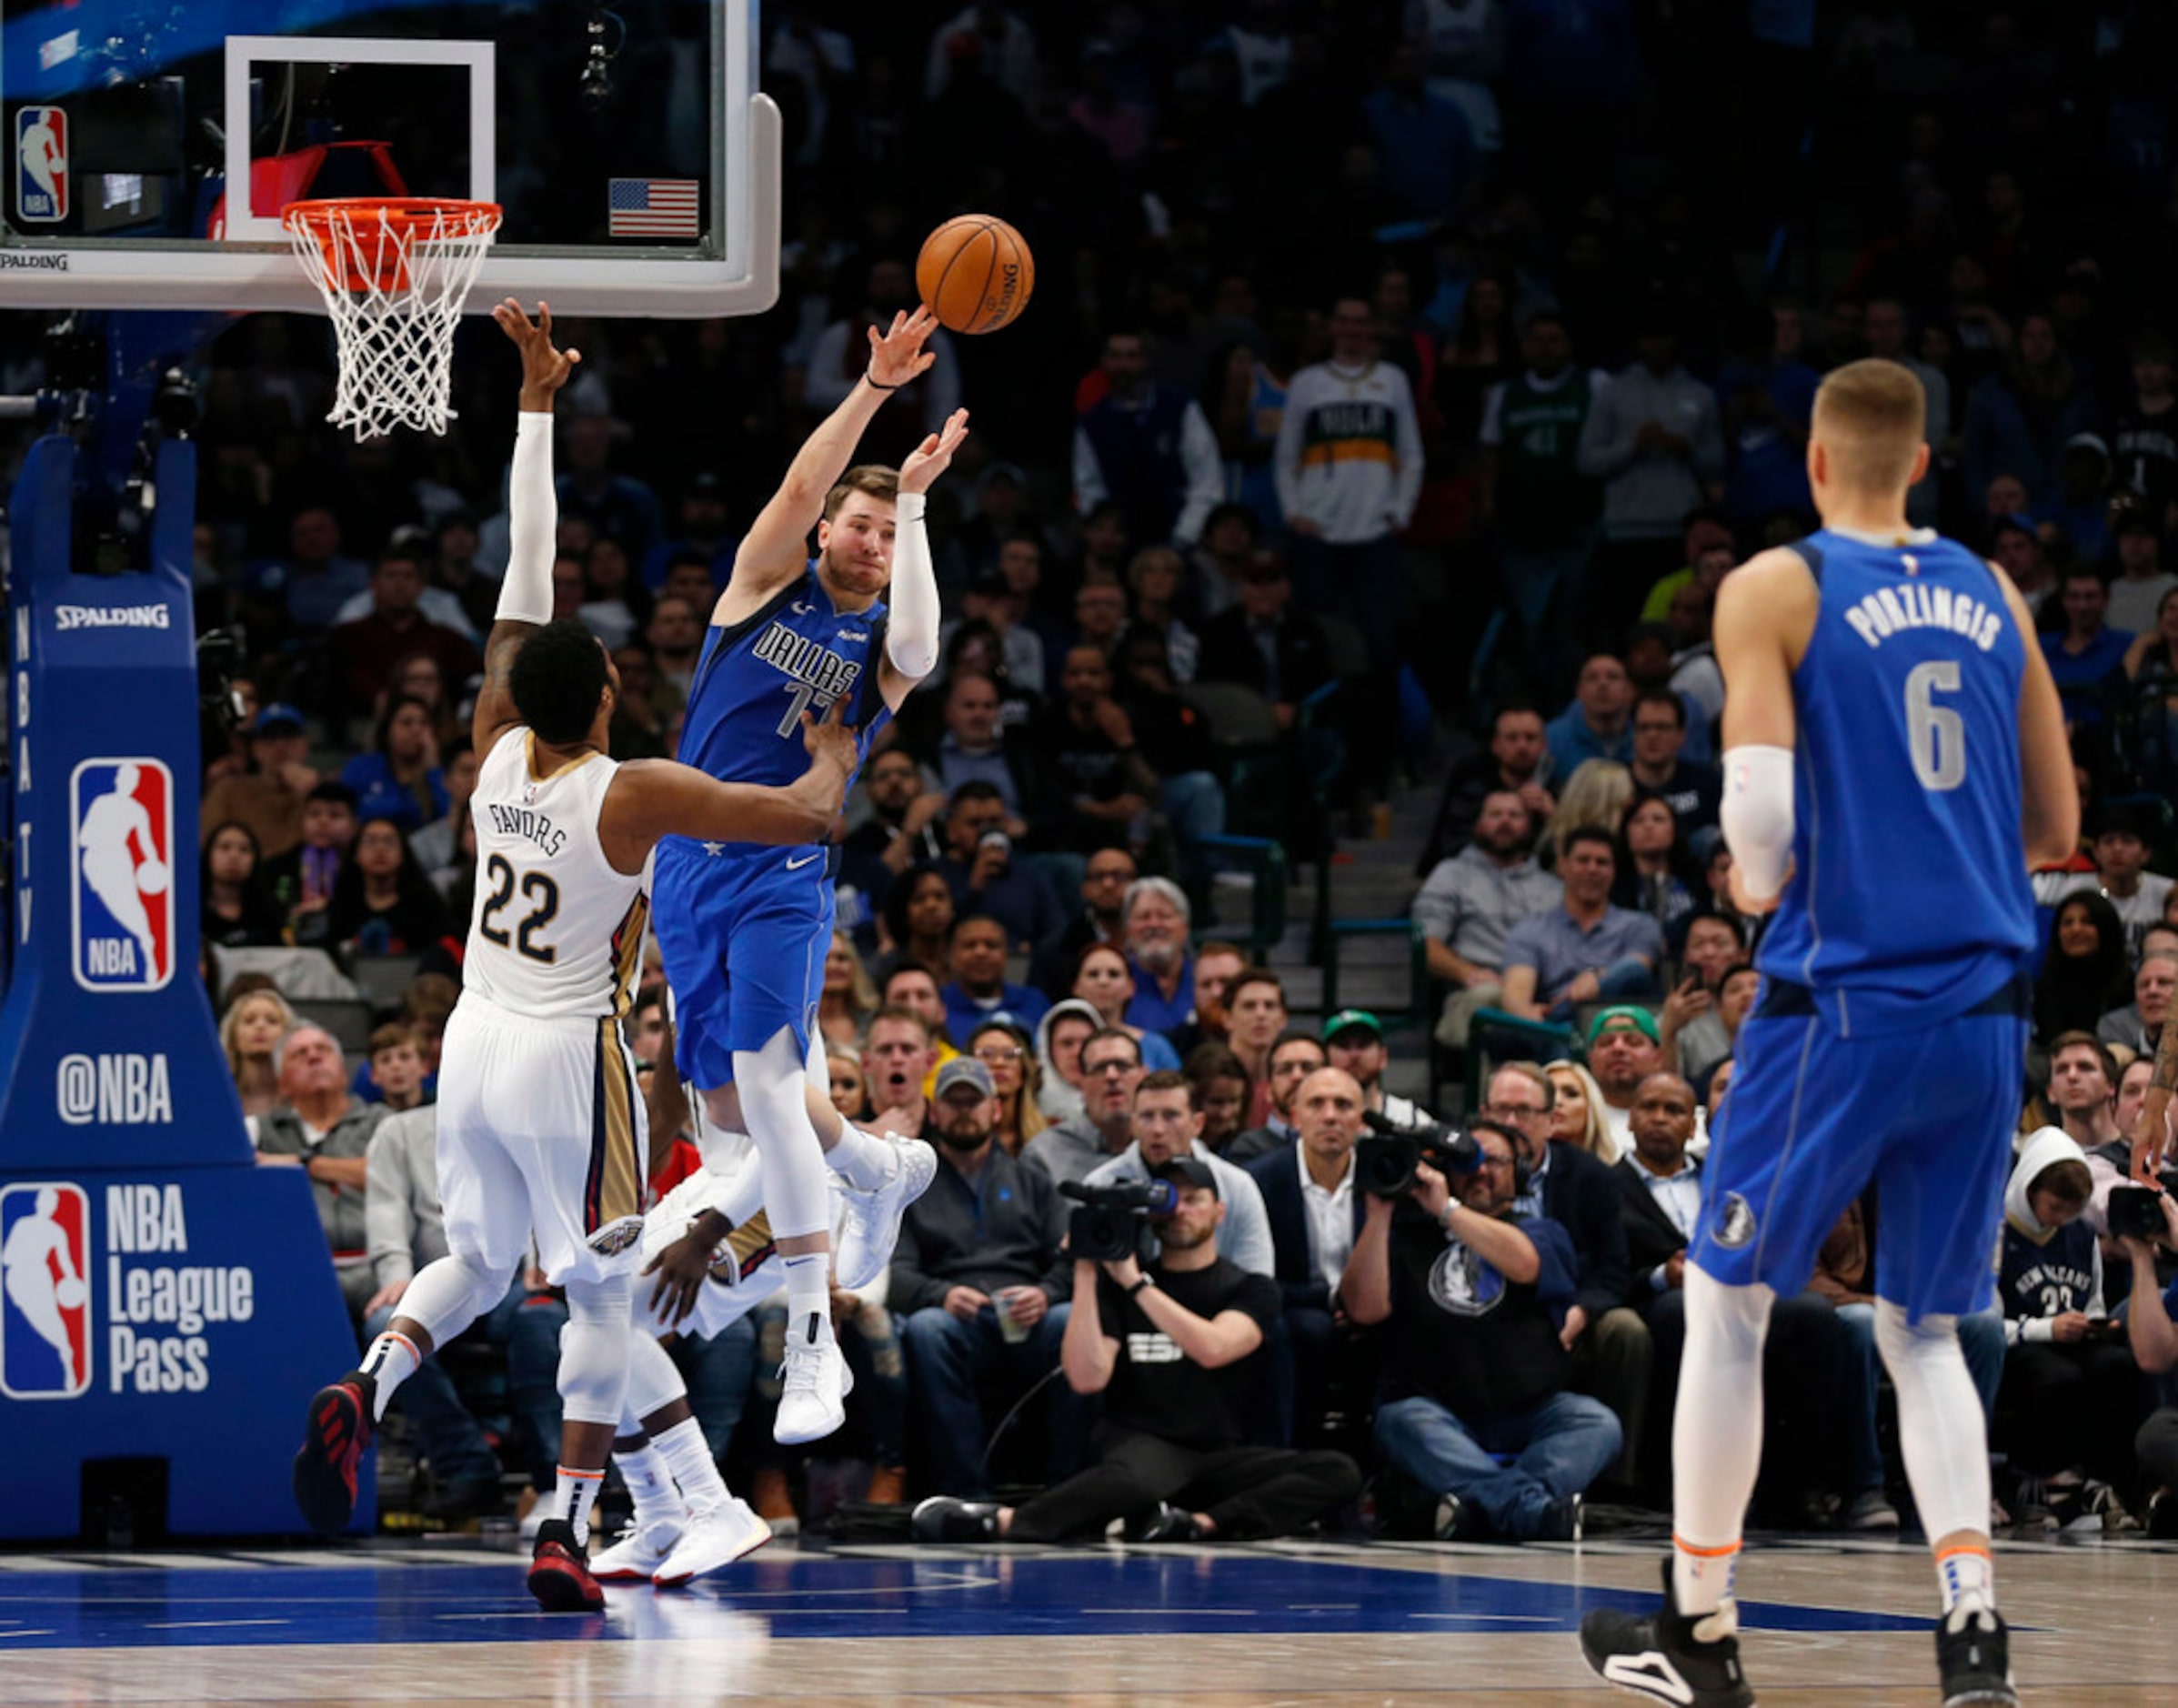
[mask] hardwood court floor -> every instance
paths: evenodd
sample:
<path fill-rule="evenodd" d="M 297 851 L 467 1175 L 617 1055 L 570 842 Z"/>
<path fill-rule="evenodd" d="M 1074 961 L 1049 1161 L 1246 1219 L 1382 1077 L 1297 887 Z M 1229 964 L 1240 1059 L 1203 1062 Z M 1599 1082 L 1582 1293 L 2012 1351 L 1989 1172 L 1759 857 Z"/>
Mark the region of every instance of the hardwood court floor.
<path fill-rule="evenodd" d="M 1442 1699 L 1513 1708 L 1622 1702 L 1587 1673 L 1571 1633 L 1587 1606 L 1646 1604 L 1659 1580 L 1655 1548 L 1604 1542 L 1574 1548 L 1497 1549 L 1422 1545 L 1062 1550 L 870 1547 L 827 1552 L 776 1547 L 686 1592 L 615 1586 L 602 1617 L 545 1616 L 526 1597 L 518 1556 L 417 1547 L 0 1557 L 0 1702 L 14 1703 L 583 1703 L 785 1697 L 835 1702 L 1307 1703 L 1312 1708 Z M 1741 1579 L 1749 1672 L 1768 1708 L 1933 1704 L 1932 1580 L 1924 1552 L 1909 1543 L 1780 1541 L 1751 1554 Z M 2000 1545 L 1999 1588 L 2015 1628 L 2014 1664 L 2027 1702 L 2063 1705 L 2178 1703 L 2178 1547 L 2116 1541 Z"/>

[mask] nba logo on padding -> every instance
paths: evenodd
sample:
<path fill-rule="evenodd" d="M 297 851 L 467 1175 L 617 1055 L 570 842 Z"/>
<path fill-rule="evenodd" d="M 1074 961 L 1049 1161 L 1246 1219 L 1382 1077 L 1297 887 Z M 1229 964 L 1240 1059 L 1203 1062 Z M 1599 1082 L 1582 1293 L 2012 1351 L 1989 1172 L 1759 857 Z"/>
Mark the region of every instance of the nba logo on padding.
<path fill-rule="evenodd" d="M 15 126 L 17 158 L 16 211 L 20 220 L 29 223 L 57 223 L 66 218 L 70 206 L 67 118 L 62 108 L 49 105 L 31 105 L 17 109 Z"/>
<path fill-rule="evenodd" d="M 173 782 L 166 765 L 149 758 L 91 759 L 79 764 L 73 774 L 70 852 L 73 909 L 73 971 L 78 986 L 94 991 L 146 991 L 163 988 L 172 976 L 176 933 L 173 895 Z"/>
<path fill-rule="evenodd" d="M 92 1351 L 87 1199 L 80 1187 L 68 1183 L 25 1183 L 0 1189 L 0 1395 L 15 1400 L 76 1397 L 90 1385 Z"/>

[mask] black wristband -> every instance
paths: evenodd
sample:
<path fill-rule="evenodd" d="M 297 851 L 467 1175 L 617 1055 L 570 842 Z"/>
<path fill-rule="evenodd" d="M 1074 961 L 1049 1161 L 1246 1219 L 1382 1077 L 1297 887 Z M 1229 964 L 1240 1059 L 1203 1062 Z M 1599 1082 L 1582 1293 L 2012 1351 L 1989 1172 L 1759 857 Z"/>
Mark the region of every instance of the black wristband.
<path fill-rule="evenodd" d="M 881 392 L 893 392 L 901 388 L 900 385 L 888 386 L 875 380 L 867 369 L 862 378 L 866 384 Z"/>
<path fill-rule="evenodd" d="M 1128 1296 L 1133 1298 L 1154 1284 L 1154 1278 L 1146 1272 L 1139 1276 L 1138 1281 L 1126 1290 Z"/>

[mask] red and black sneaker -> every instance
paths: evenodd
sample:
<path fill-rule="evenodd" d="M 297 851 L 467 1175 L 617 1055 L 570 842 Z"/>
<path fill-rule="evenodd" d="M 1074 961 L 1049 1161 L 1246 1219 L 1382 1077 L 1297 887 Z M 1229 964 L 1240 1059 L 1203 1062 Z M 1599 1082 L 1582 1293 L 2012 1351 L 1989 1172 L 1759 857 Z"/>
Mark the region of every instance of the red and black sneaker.
<path fill-rule="evenodd" d="M 550 1612 L 602 1613 L 606 1603 L 602 1589 L 588 1569 L 587 1549 L 577 1541 L 571 1523 L 563 1518 L 545 1521 L 538 1529 L 527 1587 L 543 1609 Z"/>
<path fill-rule="evenodd" d="M 325 1535 L 337 1535 L 346 1529 L 356 1503 L 358 1463 L 374 1433 L 375 1378 L 357 1370 L 316 1393 L 309 1405 L 306 1441 L 294 1461 L 293 1485 L 297 1505 L 309 1525 Z"/>

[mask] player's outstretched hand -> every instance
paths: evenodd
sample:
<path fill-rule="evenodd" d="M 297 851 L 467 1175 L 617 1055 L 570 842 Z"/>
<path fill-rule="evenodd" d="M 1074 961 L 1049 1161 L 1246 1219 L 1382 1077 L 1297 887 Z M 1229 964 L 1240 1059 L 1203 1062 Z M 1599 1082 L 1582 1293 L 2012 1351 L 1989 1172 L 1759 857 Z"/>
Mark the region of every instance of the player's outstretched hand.
<path fill-rule="evenodd" d="M 649 1294 L 649 1308 L 676 1328 L 694 1311 L 711 1265 L 711 1248 L 692 1232 L 666 1246 L 641 1272 L 658 1277 Z"/>
<path fill-rule="evenodd" d="M 2173 1110 L 2167 1093 L 2160 1093 L 2152 1086 L 2130 1135 L 2131 1160 L 2130 1179 L 2135 1184 L 2162 1191 L 2161 1173 L 2170 1155 Z"/>
<path fill-rule="evenodd" d="M 553 345 L 551 312 L 547 304 L 540 301 L 535 323 L 516 299 L 509 297 L 493 308 L 492 316 L 521 353 L 523 364 L 522 409 L 541 412 L 549 410 L 553 396 L 564 386 L 582 358 L 578 349 L 559 350 Z"/>
<path fill-rule="evenodd" d="M 845 697 L 835 699 L 821 720 L 806 710 L 801 716 L 802 737 L 812 761 L 812 774 L 834 773 L 838 791 L 835 801 L 844 796 L 846 781 L 859 760 L 856 730 L 845 723 Z"/>
<path fill-rule="evenodd" d="M 872 383 L 881 387 L 897 388 L 916 380 L 934 364 L 935 355 L 923 347 L 939 323 L 927 306 L 918 306 L 912 315 L 897 311 L 889 327 L 882 333 L 873 325 L 868 330 L 869 353 L 868 371 Z"/>
<path fill-rule="evenodd" d="M 947 421 L 939 433 L 930 435 L 903 461 L 898 478 L 898 487 L 901 492 L 926 493 L 946 468 L 967 436 L 969 414 L 966 408 L 959 408 Z"/>

